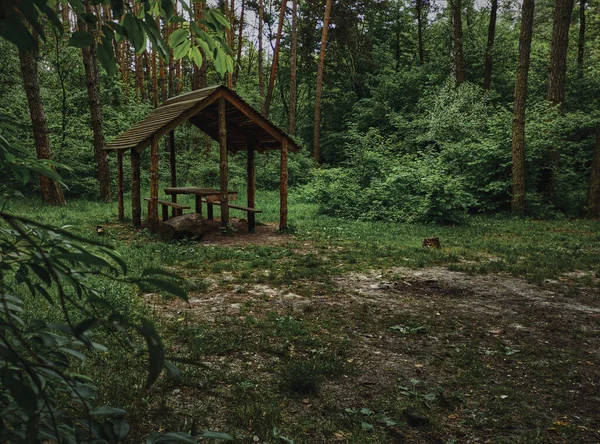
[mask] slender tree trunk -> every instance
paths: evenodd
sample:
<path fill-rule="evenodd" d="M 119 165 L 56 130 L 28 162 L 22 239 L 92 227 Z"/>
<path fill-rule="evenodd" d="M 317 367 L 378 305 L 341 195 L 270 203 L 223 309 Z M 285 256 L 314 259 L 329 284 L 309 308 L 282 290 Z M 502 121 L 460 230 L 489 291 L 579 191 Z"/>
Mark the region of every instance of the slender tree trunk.
<path fill-rule="evenodd" d="M 40 159 L 51 159 L 50 140 L 49 142 L 48 130 L 39 87 L 38 80 L 37 62 L 34 55 L 30 52 L 25 52 L 19 51 L 21 73 L 28 102 L 29 110 L 33 128 L 37 158 Z M 54 205 L 66 205 L 66 201 L 59 183 L 45 176 L 40 176 L 40 184 L 43 200 L 47 203 Z"/>
<path fill-rule="evenodd" d="M 282 34 L 285 15 L 287 4 L 287 0 L 282 0 L 281 8 L 279 18 L 278 28 L 276 36 L 276 41 L 274 51 L 270 77 L 265 102 L 265 109 L 264 113 L 267 118 L 268 116 L 273 93 L 278 63 L 281 39 Z"/>
<path fill-rule="evenodd" d="M 565 89 L 567 66 L 567 58 L 570 21 L 574 0 L 555 0 L 552 40 L 551 44 L 550 65 L 548 84 L 548 101 L 553 105 L 558 107 L 561 113 L 565 95 Z M 556 172 L 559 164 L 560 152 L 550 145 L 547 152 L 547 165 L 542 174 L 542 187 L 546 196 L 551 197 L 554 193 L 556 177 Z"/>
<path fill-rule="evenodd" d="M 98 171 L 98 177 L 100 188 L 100 197 L 102 201 L 107 202 L 111 200 L 110 174 L 106 151 L 103 150 L 105 142 L 102 124 L 102 108 L 100 99 L 99 76 L 99 72 L 98 61 L 96 51 L 96 42 L 90 46 L 82 49 L 82 55 L 86 78 L 86 86 L 87 88 L 94 142 L 94 153 Z M 79 19 L 78 23 L 80 30 L 86 31 L 95 36 L 97 31 L 94 27 L 90 26 L 83 20 Z M 87 14 L 92 14 L 91 6 L 87 2 L 85 5 Z"/>
<path fill-rule="evenodd" d="M 462 42 L 463 38 L 462 25 L 462 5 L 461 0 L 450 0 L 450 4 L 452 13 L 452 47 L 453 69 L 457 84 L 459 85 L 463 83 L 465 79 L 465 69 L 463 53 L 463 47 Z"/>
<path fill-rule="evenodd" d="M 230 28 L 226 32 L 226 41 L 230 49 L 233 51 L 234 49 L 233 41 L 234 41 L 234 15 L 235 0 L 231 0 L 231 5 L 229 5 L 228 0 L 223 1 L 224 10 L 224 14 L 227 18 L 230 24 Z M 230 90 L 233 88 L 233 82 L 232 73 L 227 72 L 226 76 L 227 82 L 227 86 Z"/>
<path fill-rule="evenodd" d="M 233 87 L 237 82 L 241 66 L 241 62 L 243 45 L 243 37 L 244 19 L 245 5 L 244 0 L 241 0 L 241 9 L 239 25 L 238 33 L 237 54 L 236 63 L 233 76 Z"/>
<path fill-rule="evenodd" d="M 262 113 L 265 114 L 264 100 L 264 96 L 263 59 L 263 34 L 264 12 L 263 0 L 259 0 L 259 11 L 258 26 L 259 30 L 258 41 L 258 75 L 259 91 L 261 110 Z"/>
<path fill-rule="evenodd" d="M 485 91 L 489 91 L 491 86 L 491 82 L 493 63 L 493 50 L 495 37 L 495 33 L 497 14 L 498 4 L 498 0 L 491 0 L 491 7 L 488 31 L 488 39 L 486 51 L 484 73 L 484 77 L 483 86 Z"/>
<path fill-rule="evenodd" d="M 590 218 L 600 218 L 600 124 L 598 124 L 596 128 L 596 137 L 594 154 L 590 174 L 588 187 L 586 211 L 586 216 Z"/>
<path fill-rule="evenodd" d="M 155 50 L 152 48 L 151 57 L 151 65 L 152 83 L 153 103 L 155 109 L 159 106 L 158 79 L 158 76 L 156 62 L 157 55 Z"/>
<path fill-rule="evenodd" d="M 586 0 L 580 0 L 579 17 L 579 28 L 578 51 L 577 63 L 578 71 L 578 76 L 582 79 L 584 75 L 584 59 L 585 41 L 586 19 L 585 11 L 586 7 Z"/>
<path fill-rule="evenodd" d="M 564 100 L 567 64 L 567 56 L 569 32 L 570 22 L 573 5 L 573 0 L 555 0 L 554 16 L 550 60 L 550 67 L 548 85 L 548 99 L 552 104 L 561 106 Z"/>
<path fill-rule="evenodd" d="M 512 132 L 512 178 L 513 182 L 512 205 L 512 212 L 519 214 L 525 212 L 525 117 L 531 44 L 533 29 L 534 0 L 524 0 L 522 7 L 521 29 L 520 31 L 518 63 L 516 77 L 514 99 L 514 114 Z"/>
<path fill-rule="evenodd" d="M 418 41 L 418 49 L 419 61 L 422 66 L 424 63 L 424 51 L 422 33 L 422 18 L 423 0 L 416 0 L 417 31 Z"/>
<path fill-rule="evenodd" d="M 297 6 L 298 0 L 293 0 L 292 11 L 292 20 L 290 58 L 290 94 L 289 117 L 289 132 L 291 135 L 295 134 L 296 126 L 296 104 L 297 100 L 296 96 L 297 78 L 296 74 L 297 68 Z"/>
<path fill-rule="evenodd" d="M 320 162 L 321 153 L 320 152 L 320 125 L 321 103 L 322 89 L 325 60 L 325 56 L 327 44 L 327 38 L 330 16 L 332 5 L 332 0 L 326 0 L 326 6 L 324 15 L 323 26 L 321 41 L 319 61 L 316 84 L 315 107 L 314 129 L 313 152 L 314 157 L 317 162 Z"/>

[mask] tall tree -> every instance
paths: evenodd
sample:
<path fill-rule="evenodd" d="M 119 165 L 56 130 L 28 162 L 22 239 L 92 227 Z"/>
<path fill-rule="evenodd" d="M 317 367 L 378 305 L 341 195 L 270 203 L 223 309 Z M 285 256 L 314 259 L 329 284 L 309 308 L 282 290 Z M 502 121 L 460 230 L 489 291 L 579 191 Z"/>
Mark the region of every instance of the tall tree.
<path fill-rule="evenodd" d="M 82 55 L 85 72 L 93 135 L 94 143 L 94 154 L 97 165 L 99 185 L 100 185 L 100 197 L 102 201 L 107 202 L 111 200 L 110 174 L 106 151 L 104 149 L 105 140 L 102 125 L 102 107 L 100 99 L 99 74 L 99 70 L 96 45 L 95 41 L 89 46 L 82 48 Z M 78 25 L 81 31 L 87 31 L 95 38 L 97 34 L 97 28 L 88 24 L 82 19 L 78 17 Z M 85 6 L 87 14 L 93 14 L 92 6 L 86 1 Z"/>
<path fill-rule="evenodd" d="M 281 8 L 279 16 L 279 20 L 273 57 L 270 76 L 269 81 L 265 102 L 264 114 L 268 117 L 269 111 L 274 89 L 275 80 L 277 72 L 280 47 L 282 33 L 287 4 L 287 0 L 282 0 Z"/>
<path fill-rule="evenodd" d="M 452 55 L 452 68 L 457 84 L 459 85 L 463 83 L 465 79 L 465 65 L 463 53 L 463 42 L 462 19 L 462 0 L 450 0 L 452 28 L 451 29 Z"/>
<path fill-rule="evenodd" d="M 244 0 L 241 0 L 241 8 L 239 25 L 238 32 L 237 53 L 236 60 L 236 64 L 234 69 L 233 80 L 233 87 L 237 83 L 241 66 L 242 53 L 243 45 L 243 34 L 244 22 L 245 4 Z"/>
<path fill-rule="evenodd" d="M 586 8 L 586 0 L 580 0 L 579 11 L 579 27 L 578 50 L 577 64 L 578 70 L 578 74 L 579 78 L 583 78 L 584 68 L 583 70 L 584 64 L 585 36 L 586 28 L 586 16 L 585 12 Z"/>
<path fill-rule="evenodd" d="M 512 179 L 513 183 L 512 202 L 512 211 L 515 213 L 523 213 L 525 209 L 525 116 L 531 46 L 533 30 L 534 0 L 523 0 L 519 45 L 519 49 L 518 62 L 515 85 L 514 100 L 514 113 L 512 131 Z"/>
<path fill-rule="evenodd" d="M 423 17 L 423 6 L 424 0 L 416 0 L 416 10 L 417 26 L 418 48 L 419 61 L 421 65 L 424 63 L 424 57 L 423 32 L 423 23 L 422 25 Z"/>
<path fill-rule="evenodd" d="M 588 186 L 586 205 L 586 216 L 592 218 L 600 218 L 600 123 L 596 127 L 596 137 L 594 154 L 592 162 Z"/>
<path fill-rule="evenodd" d="M 548 91 L 547 100 L 553 105 L 558 107 L 560 112 L 564 103 L 567 65 L 568 45 L 570 21 L 574 0 L 555 0 L 554 7 L 553 29 L 552 36 L 550 59 L 550 67 L 548 79 Z M 554 192 L 556 171 L 558 167 L 560 155 L 559 151 L 553 146 L 548 146 L 548 154 L 547 165 L 542 174 L 542 188 L 547 196 L 552 196 Z"/>
<path fill-rule="evenodd" d="M 495 31 L 497 18 L 498 0 L 491 0 L 491 6 L 488 30 L 488 38 L 486 51 L 485 56 L 484 79 L 483 83 L 483 87 L 485 91 L 489 91 L 491 86 L 491 82 L 493 63 L 493 51 L 495 36 Z"/>
<path fill-rule="evenodd" d="M 263 0 L 259 0 L 258 5 L 259 9 L 258 24 L 258 78 L 261 111 L 265 115 L 264 100 L 264 84 L 263 57 L 263 35 L 264 13 L 264 9 Z"/>
<path fill-rule="evenodd" d="M 567 65 L 567 55 L 569 36 L 570 19 L 574 1 L 572 0 L 555 0 L 554 7 L 553 29 L 552 36 L 550 60 L 550 67 L 548 81 L 548 100 L 554 105 L 561 106 L 564 100 Z"/>
<path fill-rule="evenodd" d="M 313 155 L 316 161 L 320 162 L 321 153 L 320 152 L 320 126 L 321 104 L 323 77 L 325 62 L 325 56 L 327 44 L 327 38 L 332 4 L 332 0 L 326 0 L 326 4 L 323 23 L 323 27 L 321 40 L 319 61 L 316 84 L 315 105 L 314 131 L 313 150 Z"/>
<path fill-rule="evenodd" d="M 47 124 L 42 101 L 38 80 L 38 67 L 36 59 L 33 53 L 29 51 L 19 50 L 20 68 L 28 103 L 29 110 L 33 129 L 37 158 L 40 159 L 52 159 Z M 54 205 L 65 205 L 66 201 L 59 183 L 46 176 L 40 176 L 40 184 L 43 200 L 47 203 Z"/>
<path fill-rule="evenodd" d="M 295 134 L 296 124 L 296 104 L 297 100 L 296 96 L 297 78 L 296 72 L 297 70 L 297 8 L 298 2 L 297 0 L 293 0 L 292 11 L 291 47 L 290 50 L 290 93 L 289 116 L 289 134 Z"/>

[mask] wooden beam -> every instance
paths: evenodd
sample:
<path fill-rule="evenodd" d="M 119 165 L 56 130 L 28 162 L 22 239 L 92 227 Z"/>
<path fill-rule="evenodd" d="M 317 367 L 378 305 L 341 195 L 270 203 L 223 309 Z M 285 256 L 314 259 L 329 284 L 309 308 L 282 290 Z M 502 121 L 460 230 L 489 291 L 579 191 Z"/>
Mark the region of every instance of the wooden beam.
<path fill-rule="evenodd" d="M 151 143 L 151 154 L 150 177 L 150 200 L 148 203 L 148 218 L 150 225 L 152 231 L 157 231 L 159 223 L 158 212 L 158 195 L 159 191 L 158 180 L 159 152 L 159 138 L 155 135 L 153 135 Z"/>
<path fill-rule="evenodd" d="M 117 176 L 118 188 L 118 216 L 119 220 L 124 220 L 124 200 L 123 171 L 123 151 L 121 150 L 117 152 L 118 159 L 117 172 L 118 178 Z"/>
<path fill-rule="evenodd" d="M 140 174 L 141 164 L 140 160 L 141 156 L 137 151 L 131 149 L 131 192 L 132 214 L 132 224 L 136 226 L 141 226 L 141 206 L 140 183 Z"/>
<path fill-rule="evenodd" d="M 287 139 L 283 139 L 281 148 L 280 175 L 280 225 L 279 227 L 280 231 L 288 229 L 287 221 L 288 211 L 287 205 L 288 197 L 288 143 Z"/>
<path fill-rule="evenodd" d="M 247 206 L 251 208 L 255 208 L 255 157 L 254 142 L 248 139 L 247 144 Z M 255 232 L 255 213 L 249 211 L 248 216 L 248 228 L 250 232 Z"/>
<path fill-rule="evenodd" d="M 220 190 L 221 224 L 222 229 L 227 227 L 229 221 L 228 192 L 228 159 L 227 140 L 226 117 L 226 100 L 221 96 L 218 103 L 219 142 L 220 148 Z"/>
<path fill-rule="evenodd" d="M 169 139 L 170 161 L 170 183 L 171 187 L 177 187 L 176 157 L 175 144 L 175 135 L 174 130 L 169 133 Z M 177 194 L 172 194 L 171 197 L 172 202 L 177 203 Z M 172 207 L 172 217 L 176 217 L 176 208 Z"/>

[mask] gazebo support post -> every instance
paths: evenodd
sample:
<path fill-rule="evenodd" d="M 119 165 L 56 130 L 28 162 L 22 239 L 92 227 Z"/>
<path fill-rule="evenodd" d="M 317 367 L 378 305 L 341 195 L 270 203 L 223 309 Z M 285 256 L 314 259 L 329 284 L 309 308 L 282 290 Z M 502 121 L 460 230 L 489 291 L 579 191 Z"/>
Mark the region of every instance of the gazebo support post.
<path fill-rule="evenodd" d="M 158 174 L 159 152 L 159 138 L 154 134 L 151 139 L 151 154 L 150 177 L 150 200 L 148 203 L 148 218 L 150 225 L 152 231 L 157 231 L 159 222 L 158 213 Z"/>
<path fill-rule="evenodd" d="M 132 222 L 134 226 L 141 226 L 141 206 L 140 183 L 140 167 L 141 169 L 140 154 L 135 149 L 131 149 L 131 193 L 132 215 Z"/>
<path fill-rule="evenodd" d="M 170 172 L 171 178 L 170 187 L 177 187 L 176 163 L 175 142 L 175 137 L 174 130 L 169 132 L 169 138 L 170 160 Z M 177 194 L 172 194 L 171 197 L 172 202 L 177 203 Z M 177 210 L 174 208 L 172 208 L 172 217 L 175 217 L 177 214 Z"/>
<path fill-rule="evenodd" d="M 283 138 L 281 145 L 280 177 L 280 223 L 279 227 L 280 231 L 286 230 L 288 228 L 287 221 L 288 210 L 287 206 L 288 194 L 288 142 L 287 138 Z"/>
<path fill-rule="evenodd" d="M 117 153 L 117 158 L 118 162 L 117 166 L 117 170 L 118 200 L 118 216 L 119 220 L 124 220 L 124 197 L 123 174 L 123 150 L 118 150 Z"/>
<path fill-rule="evenodd" d="M 229 221 L 228 190 L 228 160 L 227 141 L 226 118 L 226 104 L 225 99 L 221 96 L 218 103 L 218 136 L 220 148 L 220 199 L 221 221 L 221 226 L 224 230 L 227 228 Z"/>
<path fill-rule="evenodd" d="M 253 141 L 249 140 L 247 143 L 247 204 L 249 208 L 255 208 L 255 149 Z M 248 212 L 248 228 L 251 233 L 255 231 L 255 212 Z"/>

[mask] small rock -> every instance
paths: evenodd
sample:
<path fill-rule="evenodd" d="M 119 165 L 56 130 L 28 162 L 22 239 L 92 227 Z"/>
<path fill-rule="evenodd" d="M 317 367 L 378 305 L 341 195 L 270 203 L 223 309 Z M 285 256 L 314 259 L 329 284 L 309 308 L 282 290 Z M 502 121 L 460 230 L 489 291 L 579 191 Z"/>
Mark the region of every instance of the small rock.
<path fill-rule="evenodd" d="M 403 413 L 406 418 L 409 425 L 415 427 L 426 425 L 429 423 L 429 419 L 418 411 L 414 409 L 408 408 L 403 411 Z"/>
<path fill-rule="evenodd" d="M 172 391 L 172 395 L 176 395 L 180 393 L 182 391 L 179 389 L 175 389 Z"/>

